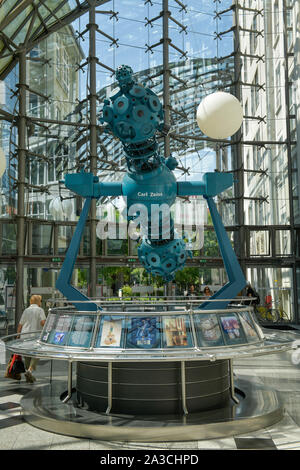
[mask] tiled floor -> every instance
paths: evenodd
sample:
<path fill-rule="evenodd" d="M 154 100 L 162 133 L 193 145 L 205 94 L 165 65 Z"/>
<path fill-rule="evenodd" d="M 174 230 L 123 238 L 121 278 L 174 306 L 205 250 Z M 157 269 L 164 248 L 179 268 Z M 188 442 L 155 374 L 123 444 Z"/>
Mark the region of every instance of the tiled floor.
<path fill-rule="evenodd" d="M 0 450 L 120 450 L 124 449 L 131 450 L 145 449 L 208 450 L 270 450 L 279 449 L 300 450 L 300 365 L 296 366 L 292 363 L 290 353 L 278 354 L 235 361 L 234 368 L 236 376 L 259 381 L 275 388 L 284 402 L 285 410 L 285 416 L 278 424 L 262 429 L 253 433 L 218 439 L 187 442 L 142 443 L 126 442 L 109 442 L 87 439 L 75 438 L 47 432 L 36 428 L 26 423 L 21 416 L 20 400 L 32 387 L 36 387 L 49 382 L 50 362 L 41 362 L 36 373 L 37 381 L 34 385 L 27 384 L 23 378 L 20 383 L 4 378 L 5 365 L 0 363 Z M 53 377 L 57 380 L 66 380 L 67 372 L 67 364 L 61 361 L 53 361 Z"/>

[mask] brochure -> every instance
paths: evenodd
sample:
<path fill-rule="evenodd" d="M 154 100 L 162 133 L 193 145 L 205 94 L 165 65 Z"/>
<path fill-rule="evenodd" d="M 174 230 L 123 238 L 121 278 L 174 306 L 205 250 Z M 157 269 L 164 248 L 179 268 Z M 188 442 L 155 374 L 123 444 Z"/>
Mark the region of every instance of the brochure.
<path fill-rule="evenodd" d="M 55 330 L 52 330 L 49 337 L 49 343 L 59 345 L 65 345 L 66 343 L 67 337 L 72 321 L 72 315 L 59 315 L 57 321 L 55 328 Z"/>
<path fill-rule="evenodd" d="M 203 347 L 207 346 L 211 347 L 216 346 L 220 346 L 224 345 L 224 341 L 222 333 L 219 324 L 217 315 L 213 314 L 202 314 L 196 316 L 196 319 L 198 343 L 200 347 L 203 346 Z"/>
<path fill-rule="evenodd" d="M 123 324 L 123 320 L 119 319 L 107 319 L 103 318 L 102 321 L 96 347 L 121 347 L 121 343 Z"/>
<path fill-rule="evenodd" d="M 54 344 L 63 345 L 65 344 L 66 333 L 60 332 L 55 332 L 51 342 Z"/>
<path fill-rule="evenodd" d="M 225 343 L 228 344 L 237 344 L 241 343 L 246 342 L 246 339 L 237 316 L 234 314 L 230 314 L 226 315 L 221 315 L 220 318 L 221 323 L 223 330 L 225 338 Z"/>
<path fill-rule="evenodd" d="M 160 347 L 160 339 L 159 318 L 150 316 L 149 317 L 129 318 L 128 321 L 127 334 L 126 343 L 126 347 L 133 348 L 156 348 Z"/>
<path fill-rule="evenodd" d="M 91 315 L 77 315 L 74 319 L 71 332 L 69 337 L 68 346 L 74 346 L 89 347 L 91 342 L 94 325 L 95 318 Z"/>
<path fill-rule="evenodd" d="M 43 334 L 41 340 L 41 341 L 46 342 L 48 340 L 50 333 L 54 328 L 56 318 L 56 314 L 55 314 L 52 313 L 47 316 L 47 319 L 43 329 Z"/>
<path fill-rule="evenodd" d="M 187 316 L 181 316 L 177 316 L 167 317 L 163 317 L 163 326 L 165 345 L 167 347 L 192 347 L 192 341 L 190 331 L 189 322 Z"/>
<path fill-rule="evenodd" d="M 245 311 L 243 312 L 239 312 L 240 317 L 243 328 L 246 335 L 249 341 L 257 341 L 259 338 L 254 326 L 250 317 L 249 312 Z"/>

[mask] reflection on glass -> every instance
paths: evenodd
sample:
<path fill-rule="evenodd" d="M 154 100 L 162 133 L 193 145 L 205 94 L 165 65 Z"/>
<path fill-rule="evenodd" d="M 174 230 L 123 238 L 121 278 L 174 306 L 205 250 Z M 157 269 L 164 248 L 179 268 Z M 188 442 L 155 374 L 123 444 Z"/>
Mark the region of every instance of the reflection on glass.
<path fill-rule="evenodd" d="M 261 256 L 270 255 L 270 251 L 269 232 L 264 230 L 258 231 L 260 230 L 250 231 L 250 254 L 253 255 L 257 255 Z"/>
<path fill-rule="evenodd" d="M 132 318 L 128 319 L 127 334 L 126 343 L 126 347 L 133 348 L 156 348 L 160 347 L 160 324 L 159 317 L 154 317 L 149 317 Z"/>
<path fill-rule="evenodd" d="M 46 322 L 44 326 L 42 336 L 41 341 L 46 342 L 47 342 L 48 339 L 51 331 L 54 329 L 54 326 L 56 318 L 56 314 L 49 313 L 51 314 L 48 314 Z"/>
<path fill-rule="evenodd" d="M 107 242 L 107 255 L 118 255 L 122 254 L 127 255 L 128 251 L 128 241 L 123 239 L 119 240 L 108 239 Z"/>
<path fill-rule="evenodd" d="M 230 345 L 242 343 L 246 342 L 245 336 L 240 323 L 236 315 L 234 314 L 228 314 L 224 315 L 220 315 L 220 321 L 222 326 L 223 334 L 224 332 L 225 343 Z"/>
<path fill-rule="evenodd" d="M 163 323 L 164 345 L 166 347 L 191 347 L 193 346 L 190 329 L 189 321 L 187 316 L 172 316 L 168 317 L 163 317 Z"/>
<path fill-rule="evenodd" d="M 95 347 L 108 347 L 117 348 L 122 346 L 123 338 L 123 334 L 124 320 L 119 318 L 115 318 L 106 316 L 101 319 L 101 323 Z"/>
<path fill-rule="evenodd" d="M 62 346 L 66 344 L 69 334 L 70 327 L 72 322 L 72 315 L 60 315 L 56 323 L 55 329 L 50 332 L 49 338 L 47 342 L 56 345 L 60 345 Z"/>
<path fill-rule="evenodd" d="M 6 223 L 5 222 L 2 226 L 2 254 L 15 254 L 16 252 L 16 224 Z"/>
<path fill-rule="evenodd" d="M 58 235 L 58 254 L 65 254 L 70 244 L 72 237 L 73 233 L 72 230 L 72 226 L 59 226 Z"/>
<path fill-rule="evenodd" d="M 68 342 L 68 346 L 72 346 L 89 347 L 91 342 L 94 324 L 95 317 L 88 315 L 81 315 L 79 316 L 75 316 L 72 326 L 72 329 L 70 333 Z"/>
<path fill-rule="evenodd" d="M 257 341 L 258 337 L 257 333 L 254 326 L 251 318 L 250 317 L 249 312 L 245 311 L 246 312 L 240 312 L 239 314 L 242 325 L 247 338 L 249 342 L 256 341 Z"/>
<path fill-rule="evenodd" d="M 264 339 L 264 334 L 258 322 L 255 314 L 253 313 L 251 313 L 251 315 L 249 311 L 249 315 L 251 317 L 252 321 L 255 326 L 256 330 L 258 333 L 259 339 Z"/>
<path fill-rule="evenodd" d="M 290 231 L 286 230 L 279 230 L 277 231 L 276 232 L 276 255 L 289 255 L 292 253 L 291 244 L 291 235 Z"/>
<path fill-rule="evenodd" d="M 211 314 L 204 314 L 195 316 L 196 320 L 197 330 L 197 335 L 199 346 L 206 346 L 211 347 L 224 345 L 224 342 L 221 330 L 218 321 L 217 315 Z"/>
<path fill-rule="evenodd" d="M 51 225 L 41 225 L 33 224 L 32 233 L 32 254 L 52 254 L 52 245 L 51 247 L 52 240 L 51 235 L 52 237 L 52 229 Z"/>

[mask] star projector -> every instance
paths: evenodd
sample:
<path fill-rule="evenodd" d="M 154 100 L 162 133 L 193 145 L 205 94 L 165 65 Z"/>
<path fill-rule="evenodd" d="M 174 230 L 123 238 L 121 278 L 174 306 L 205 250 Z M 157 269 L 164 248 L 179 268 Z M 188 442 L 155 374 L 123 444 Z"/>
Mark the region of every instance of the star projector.
<path fill-rule="evenodd" d="M 134 81 L 132 74 L 132 69 L 127 66 L 119 66 L 116 71 L 116 77 L 119 83 L 120 90 L 108 100 L 105 99 L 101 121 L 107 124 L 107 128 L 122 142 L 126 157 L 128 168 L 128 172 L 123 181 L 122 190 L 127 199 L 128 213 L 132 212 L 132 208 L 136 205 L 137 209 L 143 205 L 147 213 L 146 220 L 141 225 L 141 235 L 142 241 L 138 249 L 138 255 L 142 265 L 152 274 L 161 276 L 166 282 L 173 279 L 177 270 L 183 267 L 188 256 L 192 256 L 190 250 L 186 250 L 184 240 L 174 240 L 174 225 L 170 211 L 177 195 L 177 184 L 172 171 L 177 167 L 177 161 L 171 156 L 166 161 L 160 154 L 156 137 L 157 131 L 164 132 L 163 113 L 162 106 L 157 95 L 147 88 Z M 161 216 L 153 236 L 153 214 L 154 206 L 158 207 L 167 204 L 169 211 L 168 216 Z M 128 220 L 134 220 L 134 216 L 128 215 Z"/>
<path fill-rule="evenodd" d="M 80 309 L 80 304 L 75 302 L 87 299 L 83 294 L 70 285 L 75 262 L 89 211 L 91 200 L 106 196 L 125 197 L 127 204 L 126 218 L 139 229 L 140 239 L 138 254 L 141 264 L 150 274 L 161 276 L 165 282 L 173 281 L 177 271 L 184 268 L 187 258 L 193 256 L 185 242 L 175 231 L 171 208 L 177 197 L 181 197 L 201 195 L 206 199 L 211 215 L 229 282 L 213 295 L 219 300 L 208 304 L 210 308 L 225 308 L 230 298 L 234 298 L 243 288 L 246 282 L 213 199 L 218 194 L 233 185 L 233 175 L 229 173 L 210 172 L 205 174 L 202 181 L 177 181 L 173 172 L 177 165 L 176 159 L 171 155 L 166 158 L 160 154 L 157 138 L 158 133 L 165 135 L 169 131 L 164 122 L 164 113 L 158 96 L 150 89 L 140 84 L 134 79 L 132 69 L 125 64 L 117 68 L 116 73 L 119 89 L 114 95 L 104 101 L 100 122 L 106 124 L 105 131 L 113 134 L 122 143 L 127 163 L 127 172 L 121 182 L 100 181 L 98 177 L 91 173 L 66 174 L 64 183 L 67 188 L 86 199 L 83 209 L 59 276 L 56 287 Z M 241 120 L 241 106 L 237 99 L 229 94 L 218 92 L 204 99 L 198 109 L 197 119 L 200 127 L 213 137 L 228 135 L 236 130 Z M 91 310 L 98 310 L 97 305 L 92 302 L 86 307 Z M 209 308 L 204 303 L 202 308 Z M 131 232 L 138 233 L 138 229 Z"/>

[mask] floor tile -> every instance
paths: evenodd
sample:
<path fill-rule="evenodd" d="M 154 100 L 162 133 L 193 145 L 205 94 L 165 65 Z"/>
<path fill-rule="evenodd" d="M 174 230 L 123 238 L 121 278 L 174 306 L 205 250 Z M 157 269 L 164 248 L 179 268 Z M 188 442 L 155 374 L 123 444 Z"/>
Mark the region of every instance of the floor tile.
<path fill-rule="evenodd" d="M 205 450 L 217 450 L 236 449 L 236 444 L 234 438 L 223 438 L 219 439 L 205 440 L 198 441 L 197 445 L 198 449 Z"/>
<path fill-rule="evenodd" d="M 20 416 L 15 416 L 13 417 L 7 418 L 0 420 L 0 429 L 4 429 L 11 426 L 15 426 L 15 425 L 20 423 L 21 421 L 22 423 L 22 417 Z"/>
<path fill-rule="evenodd" d="M 240 437 L 242 438 L 235 438 L 236 448 L 239 450 L 274 450 L 276 449 L 276 445 L 274 443 L 272 439 L 264 438 L 246 438 Z"/>
<path fill-rule="evenodd" d="M 83 439 L 70 438 L 66 440 L 56 440 L 51 442 L 51 450 L 90 450 L 90 443 L 88 439 Z"/>
<path fill-rule="evenodd" d="M 43 450 L 121 450 L 135 451 L 140 449 L 153 450 L 167 449 L 171 451 L 180 450 L 232 450 L 236 449 L 243 450 L 300 450 L 300 369 L 292 366 L 287 355 L 275 355 L 256 360 L 252 358 L 235 361 L 235 377 L 247 378 L 274 387 L 283 400 L 286 412 L 282 420 L 269 427 L 254 432 L 227 438 L 187 442 L 165 442 L 161 443 L 133 442 L 109 442 L 97 440 L 75 438 L 47 432 L 33 427 L 24 421 L 20 413 L 20 403 L 22 396 L 32 389 L 24 380 L 20 383 L 9 381 L 3 377 L 5 366 L 0 367 L 0 450 L 14 449 Z M 53 368 L 53 377 L 66 383 L 67 366 L 56 361 Z M 49 382 L 49 365 L 39 367 L 36 375 L 40 384 Z"/>
<path fill-rule="evenodd" d="M 89 446 L 90 450 L 120 450 L 120 447 L 115 445 L 115 443 L 108 442 L 104 441 L 100 441 L 91 439 L 89 442 Z"/>
<path fill-rule="evenodd" d="M 20 403 L 10 402 L 6 402 L 4 403 L 0 403 L 0 412 L 4 410 L 9 410 L 15 408 L 20 408 Z"/>

